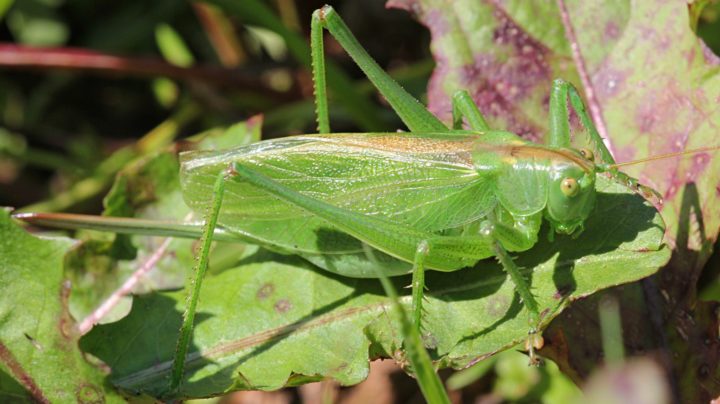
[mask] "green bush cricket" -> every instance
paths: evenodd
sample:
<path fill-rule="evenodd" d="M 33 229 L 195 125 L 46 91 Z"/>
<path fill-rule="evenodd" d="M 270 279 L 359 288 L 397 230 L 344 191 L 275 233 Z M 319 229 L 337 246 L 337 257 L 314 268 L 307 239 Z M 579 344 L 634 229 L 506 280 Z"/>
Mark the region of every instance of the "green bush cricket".
<path fill-rule="evenodd" d="M 595 173 L 609 171 L 614 162 L 588 116 L 577 91 L 565 81 L 556 80 L 551 95 L 551 129 L 546 146 L 526 142 L 510 132 L 492 131 L 466 91 L 455 96 L 453 129 L 449 129 L 389 77 L 362 48 L 334 10 L 328 6 L 313 13 L 311 36 L 319 135 L 283 138 L 224 152 L 197 152 L 183 155 L 181 173 L 186 201 L 195 211 L 207 207 L 206 195 L 219 195 L 221 186 L 227 195 L 217 221 L 226 230 L 274 249 L 301 255 L 327 270 L 351 277 L 377 277 L 373 268 L 380 266 L 384 275 L 413 274 L 413 321 L 419 327 L 421 315 L 424 269 L 452 271 L 471 266 L 481 259 L 496 256 L 515 283 L 518 292 L 531 314 L 528 348 L 532 351 L 543 343 L 537 334 L 540 314 L 530 288 L 508 253 L 529 250 L 536 242 L 543 217 L 557 233 L 578 235 L 595 204 Z M 325 89 L 322 32 L 325 27 L 349 53 L 410 129 L 410 133 L 337 134 L 323 135 L 330 132 Z M 592 151 L 570 149 L 568 99 L 588 130 L 602 163 L 595 164 Z M 355 253 L 358 258 L 349 265 L 336 257 Z M 472 131 L 461 130 L 464 117 Z M 616 177 L 630 180 L 618 172 Z"/>
<path fill-rule="evenodd" d="M 189 302 L 174 369 L 172 389 L 179 387 L 199 290 L 212 235 L 250 241 L 275 250 L 301 255 L 320 267 L 348 277 L 379 277 L 392 298 L 396 295 L 385 277 L 413 273 L 413 323 L 396 303 L 410 357 L 429 362 L 419 337 L 425 269 L 452 271 L 467 267 L 482 259 L 496 256 L 515 284 L 517 291 L 530 313 L 528 347 L 534 362 L 533 350 L 543 344 L 539 334 L 541 315 L 529 286 L 507 252 L 523 252 L 535 244 L 544 217 L 556 233 L 578 235 L 594 206 L 596 173 L 610 172 L 613 177 L 651 197 L 653 192 L 616 170 L 617 166 L 594 127 L 575 88 L 559 79 L 553 86 L 550 101 L 551 128 L 545 146 L 526 142 L 512 133 L 491 130 L 467 92 L 459 92 L 454 99 L 452 130 L 448 128 L 376 66 L 331 7 L 326 7 L 314 13 L 311 34 L 319 134 L 267 141 L 233 150 L 217 152 L 193 152 L 182 156 L 182 176 L 186 202 L 197 211 L 207 210 L 209 194 L 214 196 L 204 232 L 197 275 Z M 401 117 L 410 133 L 330 134 L 322 48 L 322 28 L 328 29 L 360 66 Z M 595 152 L 570 149 L 568 99 L 588 132 Z M 413 363 L 417 373 L 433 368 Z M 471 131 L 460 129 L 465 118 Z M 222 227 L 223 233 L 214 232 L 216 223 Z M 176 235 L 182 226 L 167 231 Z M 197 230 L 185 235 L 195 237 Z"/>

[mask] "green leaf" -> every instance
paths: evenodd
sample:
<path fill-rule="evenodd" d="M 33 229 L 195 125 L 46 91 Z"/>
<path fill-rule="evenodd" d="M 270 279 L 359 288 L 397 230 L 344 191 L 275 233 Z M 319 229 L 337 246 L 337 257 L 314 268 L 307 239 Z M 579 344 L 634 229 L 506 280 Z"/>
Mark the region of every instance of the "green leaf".
<path fill-rule="evenodd" d="M 563 375 L 555 364 L 551 362 L 547 362 L 541 367 L 528 366 L 526 356 L 516 351 L 506 351 L 496 356 L 495 362 L 487 361 L 494 365 L 496 376 L 493 388 L 493 393 L 502 398 L 504 402 L 571 403 L 582 397 L 580 389 Z M 484 364 L 484 362 L 475 366 Z"/>
<path fill-rule="evenodd" d="M 6 14 L 7 26 L 18 42 L 33 46 L 57 46 L 65 44 L 69 36 L 69 28 L 58 9 L 59 3 L 50 1 L 20 1 L 16 2 L 10 1 L 0 1 L 0 18 Z"/>
<path fill-rule="evenodd" d="M 0 210 L 0 363 L 2 387 L 0 400 L 18 399 L 17 383 L 25 389 L 26 399 L 45 402 L 124 402 L 114 392 L 105 390 L 104 373 L 97 367 L 89 363 L 77 345 L 79 337 L 75 329 L 75 324 L 67 309 L 67 301 L 72 285 L 63 281 L 63 258 L 73 241 L 65 238 L 37 238 L 27 233 L 12 223 L 6 210 Z M 11 376 L 17 384 L 8 381 L 7 375 Z"/>
<path fill-rule="evenodd" d="M 14 1 L 15 0 L 0 0 L 0 19 L 2 19 L 5 15 L 9 8 L 13 5 Z"/>
<path fill-rule="evenodd" d="M 171 63 L 181 67 L 188 67 L 194 64 L 194 57 L 177 31 L 167 24 L 160 24 L 156 27 L 155 34 L 156 42 L 164 58 Z"/>
<path fill-rule="evenodd" d="M 397 352 L 402 339 L 396 324 L 389 322 L 389 303 L 377 280 L 344 278 L 315 268 L 303 260 L 261 251 L 242 260 L 235 268 L 210 273 L 201 292 L 197 324 L 191 346 L 185 382 L 177 397 L 202 397 L 239 389 L 258 389 L 269 390 L 331 377 L 345 385 L 358 383 L 367 376 L 368 360 L 381 356 L 404 360 Z M 561 236 L 553 242 L 544 240 L 516 261 L 527 271 L 547 323 L 572 301 L 607 287 L 643 278 L 655 272 L 668 258 L 669 250 L 661 245 L 663 223 L 654 209 L 619 185 L 600 179 L 602 187 L 597 210 L 587 224 L 587 230 L 577 240 Z M 449 273 L 428 272 L 428 298 L 424 320 L 425 341 L 431 346 L 435 359 L 443 366 L 461 367 L 526 340 L 528 329 L 527 314 L 515 293 L 514 286 L 497 264 L 485 260 L 476 267 Z M 166 399 L 169 369 L 184 302 L 184 291 L 175 291 L 137 297 L 131 315 L 116 323 L 98 326 L 83 339 L 82 348 L 105 361 L 113 370 L 112 383 L 129 392 L 141 392 Z M 401 287 L 409 283 L 409 278 L 396 278 L 396 286 Z M 410 305 L 410 296 L 403 296 L 403 303 Z"/>

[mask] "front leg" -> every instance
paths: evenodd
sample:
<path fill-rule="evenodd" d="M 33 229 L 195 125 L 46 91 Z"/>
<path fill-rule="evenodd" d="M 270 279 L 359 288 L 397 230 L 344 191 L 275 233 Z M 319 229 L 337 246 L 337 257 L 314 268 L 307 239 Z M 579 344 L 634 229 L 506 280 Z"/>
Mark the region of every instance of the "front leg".
<path fill-rule="evenodd" d="M 441 254 L 448 251 L 459 251 L 466 249 L 466 254 L 473 250 L 482 249 L 495 256 L 515 286 L 516 290 L 529 314 L 528 318 L 529 326 L 526 348 L 529 352 L 531 365 L 536 365 L 540 363 L 534 351 L 543 347 L 543 339 L 540 333 L 540 316 L 539 305 L 531 290 L 530 284 L 507 251 L 525 251 L 532 247 L 537 241 L 537 236 L 543 219 L 540 214 L 520 217 L 514 217 L 502 207 L 498 208 L 476 227 L 468 228 L 464 235 L 458 236 L 439 236 L 425 240 L 419 245 L 416 255 L 414 269 L 414 280 L 423 272 L 422 259 L 430 254 Z M 415 327 L 420 328 L 421 309 L 423 285 L 413 281 L 413 306 L 415 310 Z M 468 265 L 476 261 L 472 255 L 468 254 Z"/>
<path fill-rule="evenodd" d="M 413 266 L 412 289 L 412 303 L 413 325 L 417 331 L 418 335 L 422 335 L 422 324 L 421 324 L 423 312 L 422 304 L 423 304 L 425 284 L 425 270 L 424 263 L 425 257 L 430 253 L 430 244 L 427 240 L 423 240 L 418 244 L 416 251 Z"/>
<path fill-rule="evenodd" d="M 494 242 L 495 254 L 498 260 L 508 274 L 515 285 L 515 287 L 529 313 L 528 319 L 530 327 L 528 334 L 528 338 L 525 345 L 526 350 L 528 350 L 530 359 L 530 365 L 539 365 L 542 361 L 535 355 L 535 350 L 542 348 L 544 341 L 539 328 L 539 306 L 535 298 L 531 292 L 529 283 L 522 274 L 519 267 L 515 263 L 512 258 L 503 247 L 500 242 Z"/>
<path fill-rule="evenodd" d="M 569 112 L 567 103 L 569 98 L 570 103 L 580 119 L 581 122 L 588 132 L 589 138 L 601 161 L 607 164 L 614 164 L 615 162 L 611 154 L 605 145 L 592 120 L 587 112 L 586 108 L 577 90 L 572 84 L 561 79 L 556 79 L 553 83 L 550 99 L 550 128 L 549 135 L 546 144 L 557 147 L 570 147 Z"/>
<path fill-rule="evenodd" d="M 494 238 L 493 251 L 499 262 L 514 284 L 523 304 L 529 313 L 528 320 L 530 326 L 526 343 L 526 349 L 529 353 L 531 365 L 538 365 L 540 361 L 535 354 L 535 350 L 543 347 L 543 340 L 540 330 L 540 322 L 539 305 L 531 291 L 530 285 L 508 252 L 508 248 L 518 251 L 524 251 L 536 244 L 538 231 L 541 224 L 541 217 L 537 215 L 526 217 L 514 218 L 507 212 L 501 209 L 493 213 L 481 225 L 479 234 Z"/>
<path fill-rule="evenodd" d="M 454 95 L 452 101 L 453 129 L 462 129 L 463 117 L 466 118 L 471 129 L 477 131 L 489 131 L 490 129 L 489 125 L 470 95 L 466 90 L 459 90 Z"/>
<path fill-rule="evenodd" d="M 612 167 L 616 162 L 601 137 L 588 113 L 580 95 L 573 85 L 561 79 L 556 79 L 553 84 L 550 101 L 550 132 L 547 144 L 558 147 L 570 147 L 569 114 L 567 106 L 568 99 L 583 125 L 587 129 L 590 140 L 597 153 L 601 164 L 598 164 L 598 171 L 609 172 L 611 177 L 616 181 L 624 185 L 648 199 L 653 201 L 657 204 L 662 204 L 662 196 L 656 191 L 646 186 L 639 184 L 637 180 L 623 173 Z M 585 156 L 593 161 L 593 156 Z"/>

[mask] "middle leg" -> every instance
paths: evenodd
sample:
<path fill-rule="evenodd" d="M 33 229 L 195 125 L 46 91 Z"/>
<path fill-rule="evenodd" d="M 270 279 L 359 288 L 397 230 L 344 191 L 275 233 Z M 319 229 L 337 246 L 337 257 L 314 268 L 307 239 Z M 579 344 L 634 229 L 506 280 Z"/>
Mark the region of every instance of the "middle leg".
<path fill-rule="evenodd" d="M 490 129 L 489 125 L 470 95 L 466 90 L 459 90 L 454 94 L 452 102 L 453 129 L 462 129 L 463 117 L 466 118 L 471 129 L 477 131 L 489 131 Z"/>

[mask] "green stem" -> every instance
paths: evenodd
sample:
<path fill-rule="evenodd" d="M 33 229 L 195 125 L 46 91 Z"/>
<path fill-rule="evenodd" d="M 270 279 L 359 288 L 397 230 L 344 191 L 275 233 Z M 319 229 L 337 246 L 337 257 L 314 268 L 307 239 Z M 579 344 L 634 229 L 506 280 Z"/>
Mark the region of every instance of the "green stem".
<path fill-rule="evenodd" d="M 606 298 L 599 304 L 599 315 L 603 349 L 605 356 L 606 364 L 621 364 L 624 359 L 624 350 L 622 334 L 622 328 L 619 305 L 616 299 L 612 298 Z"/>
<path fill-rule="evenodd" d="M 447 393 L 432 364 L 431 359 L 423 343 L 422 338 L 417 328 L 411 321 L 399 300 L 397 292 L 394 286 L 387 276 L 382 271 L 376 264 L 375 269 L 387 296 L 390 298 L 392 306 L 395 312 L 397 317 L 400 321 L 402 333 L 404 337 L 404 346 L 411 364 L 415 373 L 418 384 L 424 396 L 428 403 L 450 403 Z"/>

